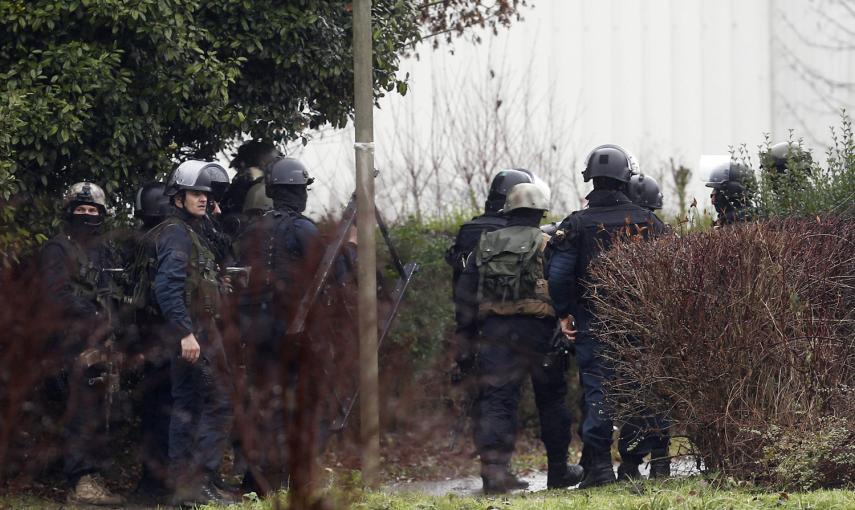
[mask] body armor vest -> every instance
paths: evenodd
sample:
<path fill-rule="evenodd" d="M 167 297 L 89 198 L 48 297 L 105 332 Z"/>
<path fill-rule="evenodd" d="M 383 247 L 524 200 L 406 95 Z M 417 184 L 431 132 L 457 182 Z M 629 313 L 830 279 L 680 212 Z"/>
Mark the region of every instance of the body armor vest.
<path fill-rule="evenodd" d="M 147 281 L 140 281 L 134 295 L 135 297 L 145 295 L 149 298 L 151 303 L 156 303 L 150 296 L 153 291 L 148 275 L 152 274 L 151 270 L 156 266 L 156 251 L 154 247 L 159 236 L 166 228 L 184 228 L 190 238 L 192 247 L 188 262 L 184 296 L 185 305 L 192 316 L 218 317 L 220 306 L 220 300 L 219 269 L 213 254 L 195 231 L 184 221 L 177 217 L 169 217 L 145 235 L 140 247 L 143 267 L 136 267 L 134 273 L 144 277 Z M 146 308 L 146 303 L 136 302 L 137 307 Z"/>

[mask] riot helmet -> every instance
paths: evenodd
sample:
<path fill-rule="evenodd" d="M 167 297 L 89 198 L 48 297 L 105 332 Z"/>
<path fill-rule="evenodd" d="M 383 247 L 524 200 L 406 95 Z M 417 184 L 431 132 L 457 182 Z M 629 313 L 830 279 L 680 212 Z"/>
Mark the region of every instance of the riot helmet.
<path fill-rule="evenodd" d="M 230 179 L 226 170 L 220 165 L 212 166 L 207 168 L 210 173 L 210 176 L 212 192 L 211 191 L 212 197 L 216 202 L 221 202 L 223 199 L 230 184 Z"/>
<path fill-rule="evenodd" d="M 162 182 L 153 182 L 143 185 L 137 192 L 134 204 L 134 216 L 145 221 L 153 221 L 161 219 L 167 216 L 171 213 L 171 207 L 169 199 L 164 193 L 166 188 L 166 184 Z"/>
<path fill-rule="evenodd" d="M 516 184 L 523 183 L 534 183 L 533 175 L 528 170 L 520 169 L 503 170 L 497 173 L 492 180 L 489 192 L 489 198 L 498 197 L 506 198 L 509 192 Z"/>
<path fill-rule="evenodd" d="M 505 201 L 509 191 L 517 184 L 522 183 L 530 183 L 534 182 L 533 175 L 529 171 L 521 169 L 509 169 L 498 172 L 493 178 L 485 205 L 486 212 L 491 213 L 497 213 L 505 205 Z"/>
<path fill-rule="evenodd" d="M 532 183 L 523 182 L 516 185 L 511 188 L 507 196 L 504 207 L 500 212 L 503 214 L 507 214 L 513 211 L 521 209 L 527 209 L 543 211 L 549 210 L 548 200 L 543 190 L 539 187 Z"/>
<path fill-rule="evenodd" d="M 731 159 L 717 164 L 710 169 L 706 179 L 705 185 L 729 196 L 745 193 L 749 189 L 753 176 L 752 171 L 746 166 Z"/>
<path fill-rule="evenodd" d="M 781 142 L 770 146 L 767 150 L 760 152 L 761 163 L 764 167 L 775 171 L 779 174 L 786 174 L 788 169 L 796 169 L 804 173 L 810 173 L 810 169 L 813 162 L 811 154 L 799 145 L 791 142 Z"/>
<path fill-rule="evenodd" d="M 601 177 L 613 179 L 624 183 L 628 183 L 632 175 L 638 173 L 638 164 L 634 156 L 628 151 L 620 146 L 612 144 L 604 144 L 593 149 L 586 158 L 586 166 L 583 172 L 583 178 L 585 182 L 597 177 Z"/>
<path fill-rule="evenodd" d="M 217 163 L 194 160 L 189 160 L 182 163 L 173 171 L 168 180 L 166 185 L 165 194 L 171 198 L 181 191 L 189 190 L 202 191 L 210 194 L 214 194 L 216 189 L 221 189 L 223 176 L 226 175 L 226 184 L 228 181 L 228 176 L 223 167 Z"/>
<path fill-rule="evenodd" d="M 81 205 L 91 205 L 97 207 L 101 216 L 106 216 L 106 195 L 102 188 L 96 184 L 84 181 L 72 184 L 65 193 L 63 199 L 63 208 L 67 215 L 72 215 L 75 208 Z"/>
<path fill-rule="evenodd" d="M 266 193 L 266 187 L 264 182 L 257 182 L 250 187 L 246 195 L 242 212 L 251 215 L 259 215 L 264 213 L 273 209 L 273 202 L 272 198 L 268 197 Z"/>
<path fill-rule="evenodd" d="M 659 185 L 655 179 L 649 176 L 642 174 L 632 175 L 627 187 L 627 195 L 630 200 L 637 205 L 652 210 L 661 209 L 663 206 L 663 196 Z"/>
<path fill-rule="evenodd" d="M 269 163 L 265 173 L 265 183 L 268 190 L 273 187 L 283 185 L 290 185 L 307 186 L 312 184 L 314 180 L 309 174 L 308 168 L 299 160 L 292 157 L 280 157 Z"/>

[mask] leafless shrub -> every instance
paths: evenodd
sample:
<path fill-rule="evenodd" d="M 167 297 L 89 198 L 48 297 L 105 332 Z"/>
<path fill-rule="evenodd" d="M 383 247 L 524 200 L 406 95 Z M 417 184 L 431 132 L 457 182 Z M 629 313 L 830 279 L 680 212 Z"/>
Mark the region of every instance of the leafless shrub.
<path fill-rule="evenodd" d="M 680 237 L 669 236 L 650 243 L 633 243 L 615 247 L 598 261 L 593 270 L 592 294 L 601 320 L 599 327 L 617 375 L 609 390 L 618 417 L 630 415 L 641 406 L 669 414 L 676 428 L 686 432 L 708 469 L 751 478 L 767 478 L 769 465 L 761 457 L 772 438 L 772 429 L 809 433 L 819 429 L 821 420 L 838 414 L 835 404 L 843 388 L 854 386 L 855 364 L 855 221 L 818 217 L 811 220 L 785 220 L 761 224 L 748 224 Z"/>

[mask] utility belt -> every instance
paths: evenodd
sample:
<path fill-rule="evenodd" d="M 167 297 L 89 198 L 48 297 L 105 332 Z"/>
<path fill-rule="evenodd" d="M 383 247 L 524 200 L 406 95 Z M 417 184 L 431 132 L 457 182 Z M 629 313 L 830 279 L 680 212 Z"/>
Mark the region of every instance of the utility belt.
<path fill-rule="evenodd" d="M 527 315 L 542 318 L 553 318 L 557 316 L 552 305 L 539 299 L 521 299 L 513 301 L 497 302 L 484 302 L 479 305 L 479 319 L 483 319 L 490 315 L 508 316 L 515 315 Z"/>

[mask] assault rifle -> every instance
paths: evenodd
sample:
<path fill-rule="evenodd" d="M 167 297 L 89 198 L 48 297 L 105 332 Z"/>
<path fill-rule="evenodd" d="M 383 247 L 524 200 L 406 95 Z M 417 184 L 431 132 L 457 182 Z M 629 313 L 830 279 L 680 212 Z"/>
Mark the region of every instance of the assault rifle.
<path fill-rule="evenodd" d="M 92 335 L 97 346 L 86 350 L 78 357 L 85 369 L 96 365 L 104 368 L 99 375 L 88 379 L 88 385 L 104 384 L 105 393 L 105 429 L 109 432 L 111 419 L 111 415 L 115 394 L 120 391 L 120 367 L 124 361 L 124 355 L 116 350 L 117 337 L 116 332 L 122 326 L 117 321 L 116 303 L 122 302 L 122 294 L 119 290 L 120 285 L 116 283 L 116 279 L 124 275 L 124 268 L 103 268 L 102 272 L 108 274 L 110 278 L 107 288 L 99 290 L 96 294 L 96 301 L 104 316 L 103 321 Z"/>

